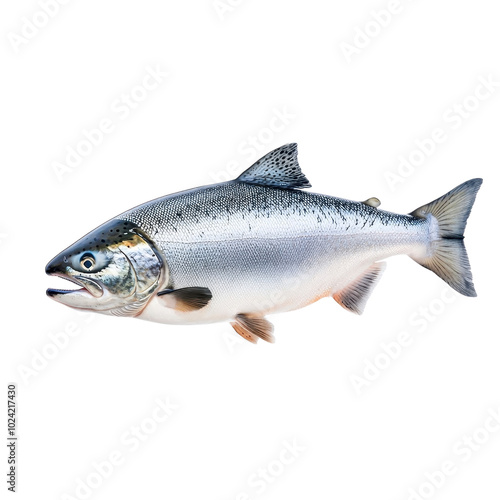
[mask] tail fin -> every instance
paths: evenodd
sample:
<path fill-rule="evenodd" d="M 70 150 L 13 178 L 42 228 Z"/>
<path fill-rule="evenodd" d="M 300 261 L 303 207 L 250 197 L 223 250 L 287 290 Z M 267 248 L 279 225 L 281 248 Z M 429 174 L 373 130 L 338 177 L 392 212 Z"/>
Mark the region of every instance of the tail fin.
<path fill-rule="evenodd" d="M 409 215 L 420 218 L 429 218 L 428 214 L 432 215 L 436 220 L 430 220 L 431 224 L 435 226 L 435 230 L 430 232 L 435 234 L 435 239 L 431 242 L 429 255 L 423 256 L 411 256 L 414 260 L 440 277 L 454 289 L 465 296 L 476 297 L 476 292 L 474 288 L 470 266 L 466 250 L 463 242 L 465 227 L 478 191 L 482 183 L 482 179 L 472 179 L 455 188 L 443 196 L 419 208 Z"/>

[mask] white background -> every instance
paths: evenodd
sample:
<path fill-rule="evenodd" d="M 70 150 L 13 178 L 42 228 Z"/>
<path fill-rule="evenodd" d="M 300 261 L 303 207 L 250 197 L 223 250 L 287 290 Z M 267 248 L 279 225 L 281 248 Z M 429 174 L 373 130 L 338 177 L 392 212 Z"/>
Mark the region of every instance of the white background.
<path fill-rule="evenodd" d="M 5 402 L 8 381 L 18 383 L 18 499 L 84 498 L 77 485 L 91 477 L 90 498 L 160 498 L 221 500 L 330 498 L 384 500 L 410 498 L 411 488 L 427 499 L 499 498 L 500 433 L 487 415 L 500 410 L 497 235 L 500 86 L 478 103 L 473 97 L 481 78 L 500 83 L 498 11 L 493 1 L 402 1 L 384 27 L 372 23 L 374 14 L 397 4 L 380 1 L 306 1 L 223 0 L 217 10 L 211 1 L 71 1 L 59 7 L 42 27 L 26 27 L 31 20 L 44 24 L 39 3 L 23 0 L 2 5 L 1 149 L 2 181 L 0 233 L 2 328 L 2 389 Z M 299 160 L 315 191 L 357 200 L 378 196 L 385 210 L 407 213 L 472 177 L 484 177 L 465 237 L 479 298 L 469 299 L 449 292 L 444 282 L 406 257 L 393 258 L 361 318 L 326 299 L 302 310 L 272 317 L 277 341 L 274 345 L 241 342 L 229 325 L 169 326 L 131 319 L 82 315 L 46 298 L 44 289 L 64 285 L 44 274 L 44 265 L 57 253 L 97 225 L 132 206 L 174 191 L 236 176 L 262 154 L 287 142 L 299 142 Z M 437 127 L 447 135 L 417 167 L 392 188 L 386 177 Z M 78 165 L 58 176 L 54 167 L 105 118 L 114 126 Z M 134 450 L 121 437 L 143 423 L 150 432 L 158 396 L 179 407 Z M 123 462 L 100 482 L 92 464 L 120 452 Z M 410 343 L 389 363 L 382 348 L 406 331 Z M 137 91 L 149 68 L 169 73 L 154 90 Z M 387 364 L 357 391 L 354 383 L 374 361 Z M 447 461 L 455 465 L 452 476 L 433 475 L 439 489 L 424 482 Z M 130 92 L 142 100 L 127 111 L 119 101 Z M 471 111 L 465 119 L 452 118 L 465 99 Z M 296 458 L 283 452 L 285 441 L 299 448 Z M 359 44 L 348 62 L 345 44 Z M 464 434 L 485 444 L 463 444 Z M 1 470 L 6 472 L 7 450 L 3 446 Z M 283 122 L 272 120 L 277 112 L 289 116 Z M 54 348 L 55 337 L 64 339 L 64 348 Z M 255 478 L 270 467 L 269 480 Z M 63 331 L 75 327 L 78 334 L 69 338 Z M 367 40 L 360 34 L 369 24 Z"/>

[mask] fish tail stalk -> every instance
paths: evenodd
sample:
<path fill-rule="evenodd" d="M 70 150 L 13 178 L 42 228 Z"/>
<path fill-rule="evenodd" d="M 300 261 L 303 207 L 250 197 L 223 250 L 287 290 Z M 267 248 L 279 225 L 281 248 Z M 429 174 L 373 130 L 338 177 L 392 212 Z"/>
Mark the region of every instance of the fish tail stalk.
<path fill-rule="evenodd" d="M 418 263 L 436 274 L 458 292 L 466 296 L 476 297 L 476 293 L 473 282 L 471 268 L 463 240 L 466 224 L 479 189 L 482 183 L 482 179 L 472 179 L 460 185 L 441 197 L 419 208 L 410 214 L 415 217 L 428 220 L 429 227 L 429 242 L 425 255 L 409 255 Z"/>

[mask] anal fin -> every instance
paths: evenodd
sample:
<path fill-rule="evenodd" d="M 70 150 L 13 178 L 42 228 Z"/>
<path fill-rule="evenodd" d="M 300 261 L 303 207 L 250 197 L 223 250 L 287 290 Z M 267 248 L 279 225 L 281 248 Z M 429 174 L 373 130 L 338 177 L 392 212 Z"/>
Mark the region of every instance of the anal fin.
<path fill-rule="evenodd" d="M 334 300 L 346 309 L 357 314 L 362 314 L 368 299 L 386 267 L 386 262 L 377 262 L 372 265 L 362 274 L 347 286 L 333 295 Z"/>
<path fill-rule="evenodd" d="M 252 343 L 257 343 L 259 338 L 271 343 L 275 343 L 275 338 L 273 334 L 274 327 L 269 321 L 262 317 L 256 317 L 245 314 L 238 314 L 235 319 L 231 324 L 236 332 L 245 339 Z"/>

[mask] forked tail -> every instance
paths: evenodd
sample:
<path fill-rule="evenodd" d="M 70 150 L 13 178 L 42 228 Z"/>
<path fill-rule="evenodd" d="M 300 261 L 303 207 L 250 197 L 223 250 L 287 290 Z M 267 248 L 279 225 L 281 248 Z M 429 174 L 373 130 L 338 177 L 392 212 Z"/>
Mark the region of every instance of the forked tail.
<path fill-rule="evenodd" d="M 424 256 L 411 256 L 414 260 L 440 277 L 454 289 L 465 296 L 476 297 L 468 256 L 463 242 L 465 227 L 478 191 L 482 183 L 482 179 L 472 179 L 460 185 L 441 197 L 419 208 L 410 214 L 415 217 L 427 219 L 430 223 L 431 241 L 428 254 Z"/>

